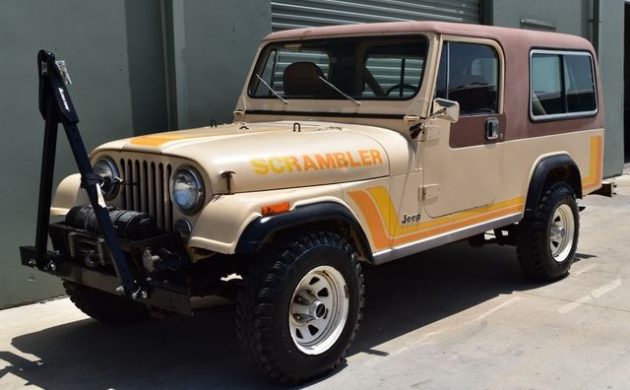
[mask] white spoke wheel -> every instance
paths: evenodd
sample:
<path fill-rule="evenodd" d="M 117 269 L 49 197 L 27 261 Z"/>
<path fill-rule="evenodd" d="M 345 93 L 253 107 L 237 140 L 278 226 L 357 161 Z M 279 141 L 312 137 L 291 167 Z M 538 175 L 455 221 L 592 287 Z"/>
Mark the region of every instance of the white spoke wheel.
<path fill-rule="evenodd" d="M 335 369 L 342 362 L 358 328 L 361 318 L 364 299 L 364 288 L 363 275 L 356 251 L 347 239 L 335 232 L 320 231 L 295 236 L 278 241 L 257 258 L 253 259 L 250 269 L 244 276 L 237 307 L 237 332 L 242 347 L 263 372 L 278 381 L 289 384 L 302 383 Z"/>
<path fill-rule="evenodd" d="M 567 204 L 561 204 L 555 211 L 552 217 L 549 229 L 549 244 L 552 256 L 558 262 L 565 261 L 572 249 L 575 230 L 575 221 L 571 207 Z"/>
<path fill-rule="evenodd" d="M 341 273 L 331 266 L 320 266 L 307 273 L 298 284 L 291 300 L 288 319 L 291 337 L 297 348 L 305 354 L 314 355 L 320 354 L 328 350 L 339 338 L 347 320 L 349 307 L 349 299 L 345 280 Z"/>
<path fill-rule="evenodd" d="M 518 260 L 525 274 L 536 281 L 548 282 L 560 279 L 568 274 L 576 252 L 579 234 L 579 214 L 574 190 L 567 182 L 557 182 L 546 189 L 535 208 L 527 211 L 525 216 L 518 226 L 517 250 Z"/>

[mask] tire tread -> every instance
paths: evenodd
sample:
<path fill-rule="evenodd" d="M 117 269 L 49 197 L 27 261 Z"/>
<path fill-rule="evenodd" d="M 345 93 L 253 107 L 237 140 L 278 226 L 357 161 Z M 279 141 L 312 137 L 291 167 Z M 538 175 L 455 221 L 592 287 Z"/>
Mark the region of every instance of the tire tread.
<path fill-rule="evenodd" d="M 352 262 L 353 268 L 360 287 L 359 311 L 356 323 L 348 344 L 339 358 L 330 366 L 324 368 L 323 372 L 329 372 L 335 369 L 343 360 L 351 343 L 355 336 L 361 321 L 364 302 L 364 281 L 361 267 L 357 260 L 356 252 L 348 242 L 336 233 L 325 231 L 307 233 L 279 244 L 275 247 L 283 248 L 274 252 L 273 248 L 263 254 L 262 258 L 252 262 L 251 267 L 244 282 L 244 286 L 240 293 L 236 316 L 236 327 L 237 335 L 243 350 L 258 368 L 272 378 L 286 384 L 292 384 L 301 383 L 312 378 L 312 375 L 297 374 L 288 370 L 279 357 L 274 355 L 272 346 L 276 340 L 273 339 L 273 318 L 274 300 L 278 295 L 291 268 L 300 258 L 301 254 L 312 248 L 320 246 L 332 246 L 346 253 Z"/>
<path fill-rule="evenodd" d="M 532 279 L 544 282 L 551 282 L 565 277 L 568 273 L 573 260 L 579 234 L 579 213 L 574 212 L 576 232 L 574 242 L 574 248 L 566 261 L 561 264 L 554 261 L 549 261 L 550 256 L 547 239 L 548 221 L 558 202 L 568 199 L 569 205 L 577 211 L 574 189 L 566 182 L 557 182 L 547 187 L 535 210 L 525 217 L 521 223 L 517 246 L 517 258 L 523 272 Z"/>

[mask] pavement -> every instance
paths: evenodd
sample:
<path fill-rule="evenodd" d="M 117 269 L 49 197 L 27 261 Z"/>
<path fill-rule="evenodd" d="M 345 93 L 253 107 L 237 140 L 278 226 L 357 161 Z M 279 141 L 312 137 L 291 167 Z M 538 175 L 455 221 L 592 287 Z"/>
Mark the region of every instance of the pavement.
<path fill-rule="evenodd" d="M 366 276 L 367 298 L 364 322 L 345 365 L 332 375 L 305 386 L 312 389 L 397 388 L 424 389 L 630 389 L 630 268 L 628 250 L 630 229 L 630 175 L 617 179 L 619 196 L 611 199 L 591 195 L 581 202 L 586 208 L 581 217 L 581 234 L 577 260 L 568 278 L 549 285 L 533 284 L 524 279 L 517 266 L 514 248 L 494 246 L 474 249 L 463 243 L 449 245 L 368 271 Z M 67 298 L 0 311 L 0 388 L 88 389 L 183 388 L 273 388 L 277 386 L 257 373 L 240 352 L 233 326 L 234 312 L 233 307 L 224 307 L 189 318 L 176 316 L 118 328 L 107 327 L 88 318 L 76 309 Z"/>

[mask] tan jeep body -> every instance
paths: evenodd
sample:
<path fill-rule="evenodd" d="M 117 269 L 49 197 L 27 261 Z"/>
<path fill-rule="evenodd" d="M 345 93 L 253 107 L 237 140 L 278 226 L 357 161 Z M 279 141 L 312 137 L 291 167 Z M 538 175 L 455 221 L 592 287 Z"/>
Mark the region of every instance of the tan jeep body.
<path fill-rule="evenodd" d="M 273 97 L 265 99 L 248 97 L 246 84 L 237 104 L 234 124 L 142 136 L 108 143 L 96 149 L 91 156 L 94 161 L 104 156 L 113 158 L 127 179 L 131 175 L 149 187 L 122 191 L 113 202 L 117 207 L 146 211 L 156 216 L 164 229 L 171 229 L 176 219 L 187 218 L 194 228 L 187 244 L 191 253 L 196 249 L 234 255 L 241 236 L 249 224 L 262 217 L 263 208 L 288 202 L 286 213 L 306 205 L 327 202 L 336 203 L 348 210 L 358 223 L 370 246 L 357 241 L 364 260 L 380 263 L 518 222 L 524 213 L 532 179 L 537 165 L 548 156 L 566 155 L 575 163 L 581 175 L 574 192 L 583 196 L 601 187 L 604 128 L 601 90 L 597 89 L 598 111 L 589 117 L 554 121 L 533 122 L 529 115 L 529 55 L 532 48 L 586 51 L 595 57 L 591 43 L 581 38 L 567 35 L 491 27 L 431 22 L 392 23 L 314 28 L 273 33 L 264 39 L 260 51 L 268 42 L 305 40 L 325 37 L 423 35 L 430 40 L 421 91 L 412 99 L 404 101 L 363 101 L 359 106 L 348 100 L 291 100 L 288 105 Z M 444 41 L 482 43 L 497 50 L 500 65 L 498 117 L 502 136 L 497 141 L 487 141 L 478 130 L 487 116 L 463 116 L 455 123 L 439 118 L 430 118 L 440 51 Z M 206 190 L 204 207 L 195 215 L 184 215 L 171 203 L 169 186 L 172 173 L 186 164 L 202 174 Z M 62 181 L 53 203 L 53 214 L 63 215 L 72 207 L 86 201 L 80 195 L 78 174 Z M 423 131 L 417 139 L 410 138 L 410 125 L 423 124 Z M 220 175 L 228 170 L 234 172 L 229 195 L 226 180 Z M 157 182 L 162 183 L 162 192 L 151 191 Z M 595 64 L 595 80 L 600 79 Z"/>
<path fill-rule="evenodd" d="M 267 375 L 284 383 L 299 384 L 339 367 L 361 321 L 365 292 L 363 266 L 379 264 L 465 238 L 474 246 L 491 242 L 516 246 L 517 260 L 526 275 L 539 282 L 556 281 L 568 275 L 577 250 L 580 208 L 576 200 L 601 188 L 604 138 L 602 96 L 593 46 L 582 38 L 561 34 L 437 22 L 404 22 L 302 29 L 275 33 L 265 38 L 238 101 L 231 124 L 134 137 L 105 144 L 92 151 L 93 174 L 83 153 L 81 173 L 61 181 L 50 212 L 66 220 L 48 225 L 54 249 L 49 265 L 41 269 L 61 277 L 68 295 L 79 309 L 102 322 L 129 323 L 163 311 L 192 314 L 199 301 L 220 297 L 236 301 L 236 330 L 242 347 Z M 25 265 L 37 266 L 29 251 L 22 254 Z M 82 181 L 90 192 L 90 202 L 81 188 Z"/>

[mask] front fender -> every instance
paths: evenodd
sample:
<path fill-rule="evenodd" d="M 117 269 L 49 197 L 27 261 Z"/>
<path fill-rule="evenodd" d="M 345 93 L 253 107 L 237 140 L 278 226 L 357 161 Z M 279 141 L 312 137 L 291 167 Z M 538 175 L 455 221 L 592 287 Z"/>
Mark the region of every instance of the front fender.
<path fill-rule="evenodd" d="M 82 190 L 81 185 L 81 174 L 73 174 L 63 179 L 58 186 L 52 201 L 51 210 L 51 216 L 65 216 L 73 206 L 89 204 L 89 200 L 85 191 Z"/>
<path fill-rule="evenodd" d="M 238 243 L 244 231 L 251 222 L 262 217 L 261 208 L 267 206 L 285 202 L 290 203 L 290 211 L 307 204 L 327 202 L 337 203 L 347 207 L 343 200 L 341 187 L 337 184 L 313 187 L 305 187 L 293 189 L 265 191 L 227 195 L 217 195 L 206 205 L 196 220 L 188 243 L 188 247 L 205 249 L 211 251 L 226 254 L 234 254 Z"/>
<path fill-rule="evenodd" d="M 257 218 L 249 224 L 243 233 L 236 248 L 236 253 L 245 253 L 250 254 L 258 252 L 262 247 L 268 238 L 281 231 L 286 231 L 300 227 L 308 226 L 317 223 L 340 222 L 345 225 L 350 227 L 351 231 L 357 236 L 362 250 L 369 250 L 370 246 L 366 236 L 358 221 L 347 206 L 334 202 L 318 202 L 300 206 L 289 212 L 268 217 Z M 366 253 L 367 257 L 371 258 L 371 253 Z"/>

